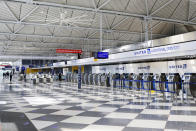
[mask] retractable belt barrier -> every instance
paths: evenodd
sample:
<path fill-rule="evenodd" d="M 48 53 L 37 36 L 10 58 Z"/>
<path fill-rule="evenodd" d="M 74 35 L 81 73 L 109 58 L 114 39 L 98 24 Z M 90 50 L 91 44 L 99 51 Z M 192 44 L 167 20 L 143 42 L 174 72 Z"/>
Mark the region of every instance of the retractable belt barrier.
<path fill-rule="evenodd" d="M 184 85 L 188 85 L 195 84 L 196 86 L 196 83 L 190 82 L 182 82 L 184 81 L 178 82 L 171 82 L 165 81 L 167 82 L 157 81 L 150 81 L 138 80 L 134 80 L 118 79 L 113 79 L 113 81 L 122 82 L 124 83 L 122 85 L 124 86 L 120 86 L 112 85 L 117 88 L 122 88 L 135 89 L 146 90 L 151 91 L 149 90 L 163 92 L 176 93 L 175 91 L 171 91 L 169 88 L 169 85 L 175 85 L 179 84 L 181 88 L 183 91 L 184 94 L 185 92 Z M 132 82 L 141 83 L 141 88 L 139 88 L 131 86 L 125 86 L 125 81 Z M 152 82 L 153 84 L 153 89 L 145 89 L 144 87 L 144 83 L 150 83 Z M 157 83 L 161 84 L 161 83 L 165 84 L 165 90 L 161 90 L 157 88 L 155 83 Z"/>

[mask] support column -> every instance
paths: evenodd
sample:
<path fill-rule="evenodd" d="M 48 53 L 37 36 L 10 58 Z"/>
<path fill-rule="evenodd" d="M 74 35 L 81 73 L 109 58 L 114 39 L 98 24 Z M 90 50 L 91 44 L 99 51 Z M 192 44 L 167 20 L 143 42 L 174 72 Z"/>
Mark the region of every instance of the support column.
<path fill-rule="evenodd" d="M 145 30 L 145 41 L 146 43 L 149 39 L 149 35 L 148 32 L 149 34 L 148 25 L 148 19 L 146 18 L 144 18 Z"/>
<path fill-rule="evenodd" d="M 78 66 L 78 89 L 81 89 L 81 66 Z"/>
<path fill-rule="evenodd" d="M 102 21 L 103 17 L 102 19 L 102 13 L 100 13 L 100 51 L 104 50 L 103 49 L 102 45 L 103 47 L 103 25 Z"/>
<path fill-rule="evenodd" d="M 78 89 L 81 89 L 81 65 L 79 65 L 78 68 Z M 81 57 L 81 54 L 78 54 L 78 59 L 82 58 Z"/>

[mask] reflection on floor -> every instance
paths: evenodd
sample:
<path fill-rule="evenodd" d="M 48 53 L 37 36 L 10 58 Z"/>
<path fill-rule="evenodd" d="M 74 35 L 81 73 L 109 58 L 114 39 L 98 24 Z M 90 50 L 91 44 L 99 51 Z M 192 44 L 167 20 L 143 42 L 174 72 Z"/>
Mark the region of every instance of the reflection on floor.
<path fill-rule="evenodd" d="M 170 102 L 169 100 L 163 101 L 160 94 L 152 94 L 150 99 L 146 92 L 130 91 L 112 91 L 111 89 L 103 88 L 96 88 L 92 86 L 87 88 L 83 86 L 82 90 L 78 91 L 74 84 L 62 82 L 55 82 L 52 84 L 44 84 L 34 85 L 29 83 L 19 82 L 18 81 L 11 83 L 3 81 L 0 86 L 0 108 L 1 114 L 7 113 L 1 117 L 1 123 L 2 131 L 17 131 L 16 128 L 20 131 L 35 131 L 34 126 L 41 131 L 115 131 L 166 131 L 173 130 L 171 131 L 188 130 L 196 130 L 196 106 L 195 99 L 190 97 L 189 100 L 190 104 L 182 104 L 180 98 L 174 103 Z"/>
<path fill-rule="evenodd" d="M 1 127 L 1 130 L 4 131 L 37 131 L 37 130 L 31 122 L 25 115 L 24 113 L 14 112 L 9 112 L 1 111 L 0 113 L 1 125 L 0 123 Z"/>

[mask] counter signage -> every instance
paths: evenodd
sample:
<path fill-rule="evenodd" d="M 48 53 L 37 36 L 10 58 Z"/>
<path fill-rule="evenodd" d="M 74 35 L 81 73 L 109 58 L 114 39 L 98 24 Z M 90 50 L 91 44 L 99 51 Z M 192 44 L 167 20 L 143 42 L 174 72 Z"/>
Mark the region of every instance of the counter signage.
<path fill-rule="evenodd" d="M 149 70 L 150 68 L 150 66 L 147 66 L 143 67 L 138 67 L 138 70 L 143 70 L 144 69 Z"/>
<path fill-rule="evenodd" d="M 160 47 L 150 48 L 137 51 L 133 52 L 134 56 L 146 55 L 153 54 L 165 53 L 178 50 L 180 49 L 180 46 L 178 45 L 171 45 L 173 46 L 169 45 L 171 46 Z"/>
<path fill-rule="evenodd" d="M 100 70 L 106 71 L 106 68 L 101 68 Z"/>
<path fill-rule="evenodd" d="M 116 70 L 124 70 L 126 68 L 122 67 L 117 67 Z"/>
<path fill-rule="evenodd" d="M 187 69 L 187 64 L 184 64 L 180 65 L 172 65 L 168 67 L 171 69 Z"/>

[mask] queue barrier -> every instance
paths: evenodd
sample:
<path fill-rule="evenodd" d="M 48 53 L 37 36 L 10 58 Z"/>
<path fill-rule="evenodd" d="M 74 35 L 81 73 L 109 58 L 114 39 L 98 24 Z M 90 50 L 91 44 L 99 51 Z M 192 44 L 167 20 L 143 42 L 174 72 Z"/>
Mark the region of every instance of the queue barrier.
<path fill-rule="evenodd" d="M 180 85 L 180 89 L 182 89 L 184 94 L 185 92 L 186 94 L 186 90 L 184 88 L 185 85 L 189 85 L 193 84 L 196 85 L 196 83 L 190 82 L 182 82 L 184 81 L 178 82 L 172 82 L 164 81 L 166 82 L 158 81 L 150 81 L 138 80 L 134 80 L 118 79 L 114 79 L 112 80 L 120 83 L 121 83 L 120 87 L 119 85 L 117 86 L 113 85 L 114 88 L 123 88 L 132 89 L 143 90 L 154 91 L 161 92 L 165 92 L 174 93 L 172 94 L 176 93 L 175 89 L 176 91 L 175 86 L 172 91 L 169 87 L 171 85 L 173 86 L 174 85 L 176 86 L 177 84 Z M 132 84 L 133 86 L 133 82 L 138 83 L 141 85 L 140 88 L 132 86 L 127 86 L 126 86 L 125 82 L 127 81 L 128 82 L 132 82 Z M 144 87 L 144 83 L 153 83 L 153 89 L 145 89 Z M 165 87 L 165 90 L 160 90 L 159 87 L 156 86 L 156 84 L 160 84 L 163 83 Z"/>

